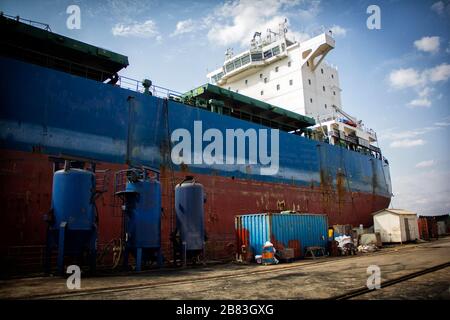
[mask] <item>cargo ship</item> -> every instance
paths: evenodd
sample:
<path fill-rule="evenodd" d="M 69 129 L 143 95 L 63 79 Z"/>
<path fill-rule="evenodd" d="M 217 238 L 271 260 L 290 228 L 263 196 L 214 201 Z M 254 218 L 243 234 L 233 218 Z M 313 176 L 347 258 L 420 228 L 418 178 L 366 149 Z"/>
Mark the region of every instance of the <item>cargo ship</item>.
<path fill-rule="evenodd" d="M 235 215 L 289 211 L 328 215 L 328 224 L 372 225 L 371 213 L 389 206 L 392 193 L 388 162 L 376 145 L 376 134 L 342 110 L 337 70 L 322 60 L 335 45 L 331 34 L 324 34 L 304 42 L 288 41 L 284 26 L 276 33 L 263 39 L 256 33 L 248 51 L 234 56 L 229 50 L 223 67 L 208 75 L 210 82 L 185 93 L 180 93 L 154 85 L 150 80 L 136 81 L 119 75 L 120 70 L 128 66 L 128 57 L 51 32 L 47 25 L 1 14 L 0 18 L 1 108 L 0 113 L 1 205 L 1 271 L 27 271 L 40 269 L 46 238 L 46 224 L 44 219 L 51 206 L 53 174 L 56 166 L 69 159 L 73 164 L 85 162 L 95 163 L 97 188 L 101 189 L 96 205 L 98 220 L 98 252 L 121 235 L 122 221 L 121 203 L 115 192 L 114 173 L 132 167 L 147 167 L 159 170 L 162 194 L 161 243 L 166 259 L 170 259 L 171 235 L 175 227 L 174 208 L 174 187 L 187 176 L 192 176 L 204 186 L 206 198 L 204 213 L 206 237 L 206 255 L 213 260 L 231 259 L 236 251 Z M 269 150 L 264 154 L 255 152 L 251 145 L 252 140 Z M 237 133 L 243 133 L 243 139 L 239 141 Z"/>

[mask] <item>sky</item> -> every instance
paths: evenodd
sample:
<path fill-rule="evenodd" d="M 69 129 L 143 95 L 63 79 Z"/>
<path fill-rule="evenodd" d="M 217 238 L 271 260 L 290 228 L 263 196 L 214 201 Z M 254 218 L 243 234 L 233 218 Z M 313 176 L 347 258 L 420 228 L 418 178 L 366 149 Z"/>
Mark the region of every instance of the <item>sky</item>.
<path fill-rule="evenodd" d="M 389 1 L 341 0 L 237 0 L 227 1 L 113 0 L 98 1 L 78 0 L 65 1 L 47 0 L 34 1 L 16 0 L 0 0 L 0 10 L 7 14 L 47 23 L 52 31 L 129 56 L 130 65 L 120 74 L 139 80 L 149 78 L 157 85 L 183 92 L 208 82 L 205 75 L 223 64 L 226 48 L 233 48 L 235 53 L 246 49 L 254 32 L 271 28 L 276 29 L 279 22 L 288 19 L 288 36 L 302 41 L 331 29 L 336 40 L 336 46 L 325 59 L 338 67 L 343 107 L 345 111 L 355 116 L 376 131 L 384 156 L 389 160 L 394 194 L 391 207 L 408 209 L 423 214 L 441 214 L 450 212 L 450 104 L 450 0 L 393 0 Z M 367 13 L 368 6 L 375 4 L 380 8 L 381 29 L 369 29 L 366 22 L 372 13 Z M 69 17 L 67 9 L 71 4 L 80 7 L 80 29 L 69 29 L 66 24 Z"/>

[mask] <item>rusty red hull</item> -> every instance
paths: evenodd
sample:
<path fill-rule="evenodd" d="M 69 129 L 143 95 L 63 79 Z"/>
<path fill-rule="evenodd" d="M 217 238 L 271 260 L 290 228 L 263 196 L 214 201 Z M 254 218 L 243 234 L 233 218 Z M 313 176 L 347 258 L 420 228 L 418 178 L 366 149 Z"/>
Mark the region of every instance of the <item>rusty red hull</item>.
<path fill-rule="evenodd" d="M 212 259 L 231 259 L 236 249 L 236 239 L 234 227 L 234 217 L 241 214 L 271 212 L 290 209 L 303 212 L 328 214 L 329 225 L 337 224 L 372 225 L 371 213 L 388 206 L 391 199 L 371 194 L 352 192 L 336 192 L 320 187 L 300 187 L 283 183 L 273 183 L 232 178 L 214 175 L 195 174 L 196 180 L 204 185 L 207 198 L 205 206 L 205 225 L 208 238 L 207 247 L 208 257 Z M 50 210 L 53 169 L 52 164 L 46 154 L 7 150 L 1 150 L 1 173 L 0 178 L 1 194 L 0 209 L 2 213 L 0 222 L 2 226 L 8 226 L 1 233 L 1 245 L 2 264 L 17 268 L 37 268 L 41 262 L 46 235 L 46 225 L 43 215 Z M 120 237 L 121 229 L 121 201 L 113 195 L 113 176 L 110 175 L 107 190 L 97 202 L 99 213 L 99 244 L 100 248 L 113 239 Z M 173 185 L 184 177 L 189 172 L 171 172 L 162 167 L 161 175 L 163 214 L 162 221 L 162 244 L 166 256 L 170 258 L 170 229 L 173 198 Z M 111 174 L 117 170 L 124 169 L 127 165 L 100 163 L 97 169 L 110 169 Z"/>

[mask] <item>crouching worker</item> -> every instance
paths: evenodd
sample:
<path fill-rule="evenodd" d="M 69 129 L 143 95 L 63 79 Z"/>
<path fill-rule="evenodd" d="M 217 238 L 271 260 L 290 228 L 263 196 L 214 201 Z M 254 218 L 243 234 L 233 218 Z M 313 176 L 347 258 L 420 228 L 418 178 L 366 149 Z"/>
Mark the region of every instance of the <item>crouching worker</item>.
<path fill-rule="evenodd" d="M 262 263 L 265 265 L 278 264 L 279 261 L 275 258 L 275 254 L 276 250 L 273 245 L 270 241 L 268 241 L 264 244 L 262 254 Z"/>

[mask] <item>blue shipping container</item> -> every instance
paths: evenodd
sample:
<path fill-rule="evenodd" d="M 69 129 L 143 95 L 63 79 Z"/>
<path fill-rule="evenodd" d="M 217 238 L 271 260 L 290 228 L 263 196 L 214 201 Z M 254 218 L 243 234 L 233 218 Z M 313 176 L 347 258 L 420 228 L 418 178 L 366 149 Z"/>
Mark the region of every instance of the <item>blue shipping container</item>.
<path fill-rule="evenodd" d="M 267 241 L 272 242 L 277 250 L 281 250 L 285 248 L 294 248 L 294 258 L 299 258 L 303 256 L 307 247 L 318 246 L 326 248 L 327 244 L 328 220 L 326 215 L 314 214 L 258 214 L 240 215 L 235 217 L 235 223 L 238 245 L 238 251 L 243 245 L 255 255 L 262 254 L 263 245 Z"/>

